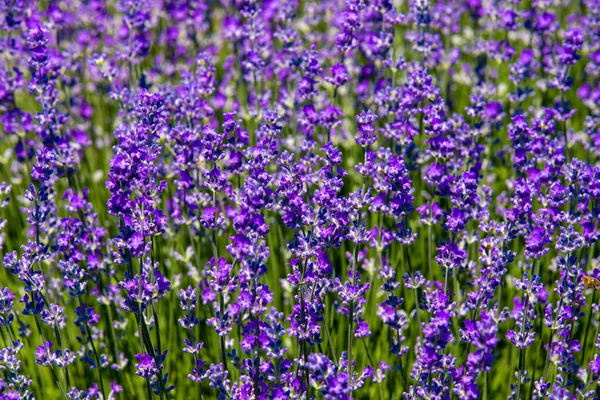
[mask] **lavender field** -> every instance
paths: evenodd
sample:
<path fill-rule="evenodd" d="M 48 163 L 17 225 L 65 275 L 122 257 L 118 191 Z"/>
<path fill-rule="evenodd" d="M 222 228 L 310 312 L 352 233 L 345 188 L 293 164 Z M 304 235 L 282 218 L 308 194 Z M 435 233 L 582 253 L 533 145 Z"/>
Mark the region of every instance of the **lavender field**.
<path fill-rule="evenodd" d="M 342 399 L 600 399 L 600 0 L 109 0 L 0 0 L 0 399 Z"/>

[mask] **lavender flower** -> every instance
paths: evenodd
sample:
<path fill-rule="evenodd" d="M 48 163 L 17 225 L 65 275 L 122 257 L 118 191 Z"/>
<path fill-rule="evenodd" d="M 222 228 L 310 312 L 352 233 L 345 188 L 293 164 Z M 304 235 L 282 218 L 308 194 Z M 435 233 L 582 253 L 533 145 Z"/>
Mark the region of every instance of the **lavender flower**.
<path fill-rule="evenodd" d="M 112 5 L 96 1 L 37 2 L 0 0 L 0 246 L 4 268 L 0 268 L 0 398 L 101 399 L 128 397 L 255 399 L 448 398 L 594 398 L 600 378 L 598 351 L 600 273 L 597 244 L 600 237 L 600 7 L 592 0 L 576 2 L 407 1 L 288 2 L 243 0 L 232 2 L 141 1 L 119 0 Z"/>

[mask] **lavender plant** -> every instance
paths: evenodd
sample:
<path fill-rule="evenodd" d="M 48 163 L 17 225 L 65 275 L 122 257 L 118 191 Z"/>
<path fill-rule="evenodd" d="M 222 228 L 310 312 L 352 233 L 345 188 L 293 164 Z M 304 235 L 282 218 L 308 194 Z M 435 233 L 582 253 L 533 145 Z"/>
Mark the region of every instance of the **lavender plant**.
<path fill-rule="evenodd" d="M 595 0 L 566 1 L 334 0 L 330 1 L 236 0 L 193 2 L 178 0 L 52 1 L 0 0 L 0 399 L 123 399 L 127 398 L 200 399 L 593 399 L 600 393 L 600 79 L 600 4 Z"/>

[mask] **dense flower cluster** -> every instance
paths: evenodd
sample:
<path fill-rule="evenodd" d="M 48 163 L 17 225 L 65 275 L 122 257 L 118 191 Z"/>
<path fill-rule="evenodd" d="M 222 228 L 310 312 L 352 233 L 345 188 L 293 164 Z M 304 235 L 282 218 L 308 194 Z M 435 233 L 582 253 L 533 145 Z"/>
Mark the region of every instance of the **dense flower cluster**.
<path fill-rule="evenodd" d="M 0 391 L 0 399 L 218 398 L 223 399 L 491 399 L 598 399 L 600 375 L 600 69 L 600 3 L 596 0 L 567 1 L 401 0 L 227 0 L 204 2 L 173 0 L 50 1 L 0 0 Z"/>

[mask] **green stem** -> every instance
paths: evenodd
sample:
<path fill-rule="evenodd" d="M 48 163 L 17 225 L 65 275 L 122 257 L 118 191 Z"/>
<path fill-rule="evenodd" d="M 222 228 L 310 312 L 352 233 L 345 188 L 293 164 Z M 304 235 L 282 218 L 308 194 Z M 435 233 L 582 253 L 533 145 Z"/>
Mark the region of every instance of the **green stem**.
<path fill-rule="evenodd" d="M 447 289 L 448 275 L 449 269 L 450 268 L 446 267 L 445 274 L 444 289 L 444 293 L 447 293 Z"/>
<path fill-rule="evenodd" d="M 366 343 L 366 339 L 363 339 L 362 342 L 366 353 L 370 363 L 373 368 L 376 368 L 376 365 L 373 360 L 370 354 L 369 349 Z M 384 399 L 383 391 L 381 382 L 378 382 L 377 385 L 380 397 L 380 399 Z"/>
<path fill-rule="evenodd" d="M 337 365 L 337 361 L 338 359 L 335 353 L 335 351 L 333 343 L 327 321 L 325 318 L 324 321 L 323 325 L 324 325 L 327 336 L 328 344 L 334 364 Z"/>
<path fill-rule="evenodd" d="M 589 329 L 590 328 L 593 311 L 593 304 L 595 304 L 596 298 L 596 290 L 594 289 L 592 296 L 592 300 L 590 304 L 590 310 L 588 316 L 584 333 L 583 344 L 581 348 L 581 365 L 585 365 L 585 360 L 587 340 Z"/>
<path fill-rule="evenodd" d="M 101 369 L 102 368 L 100 358 L 97 350 L 92 338 L 89 328 L 90 327 L 86 324 L 85 328 L 87 332 L 89 342 L 92 348 L 92 350 L 96 360 L 98 371 L 100 387 L 103 398 L 103 399 L 107 399 L 106 394 L 104 386 L 103 377 Z"/>
<path fill-rule="evenodd" d="M 524 354 L 525 348 L 520 348 L 519 363 L 517 394 L 516 398 L 519 399 L 520 391 L 521 393 L 522 380 L 524 372 Z M 527 319 L 527 315 L 529 304 L 529 294 L 526 294 L 525 299 L 525 306 L 524 308 L 521 329 L 521 336 L 522 338 L 525 328 L 525 324 Z"/>
<path fill-rule="evenodd" d="M 64 354 L 64 346 L 62 341 L 62 337 L 57 323 L 54 324 L 54 329 L 57 340 L 57 344 L 58 344 L 62 354 Z M 65 377 L 67 388 L 71 388 L 70 379 L 70 375 L 68 370 L 68 366 L 65 366 L 64 369 Z"/>
<path fill-rule="evenodd" d="M 485 400 L 489 399 L 488 398 L 487 394 L 488 394 L 489 376 L 488 372 L 486 371 L 484 374 L 484 384 L 483 395 L 482 399 Z"/>
<path fill-rule="evenodd" d="M 348 363 L 348 367 L 349 383 L 351 384 L 353 380 L 352 371 L 353 371 L 352 356 L 353 327 L 354 311 L 354 304 L 351 299 L 349 306 L 349 318 L 348 341 L 348 348 L 347 353 Z M 358 244 L 355 244 L 353 258 L 353 263 L 352 284 L 355 285 L 356 283 L 357 267 Z"/>
<path fill-rule="evenodd" d="M 432 258 L 433 260 L 432 253 L 432 226 L 430 223 L 428 226 L 428 267 L 429 279 L 432 283 L 433 285 L 433 277 Z"/>
<path fill-rule="evenodd" d="M 50 370 L 57 385 L 62 394 L 65 399 L 69 399 L 68 398 L 64 390 L 56 373 L 53 367 L 51 366 L 50 365 Z"/>
<path fill-rule="evenodd" d="M 160 328 L 158 314 L 157 315 L 155 304 L 152 304 L 152 310 L 154 319 L 155 327 L 155 334 L 158 352 L 162 354 L 162 349 L 160 333 Z"/>
<path fill-rule="evenodd" d="M 417 288 L 413 286 L 413 290 L 415 303 L 415 310 L 419 331 L 421 338 L 423 337 L 422 330 L 422 326 L 419 311 L 420 309 L 418 297 L 418 292 Z M 414 281 L 414 276 L 412 272 L 412 267 L 408 250 L 407 245 L 404 245 L 404 247 L 405 255 L 410 274 L 411 277 Z"/>

